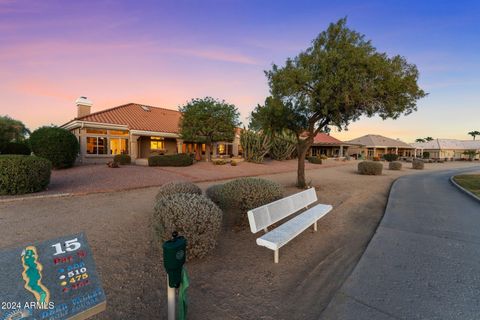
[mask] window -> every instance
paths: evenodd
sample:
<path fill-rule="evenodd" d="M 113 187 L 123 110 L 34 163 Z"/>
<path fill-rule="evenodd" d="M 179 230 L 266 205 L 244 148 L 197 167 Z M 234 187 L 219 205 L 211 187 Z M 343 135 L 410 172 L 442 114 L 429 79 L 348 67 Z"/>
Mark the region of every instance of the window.
<path fill-rule="evenodd" d="M 86 150 L 87 154 L 95 154 L 99 155 L 108 154 L 107 142 L 107 138 L 103 137 L 87 137 L 87 143 Z"/>
<path fill-rule="evenodd" d="M 128 132 L 127 131 L 119 130 L 109 130 L 109 134 L 112 135 L 123 136 L 128 135 Z"/>
<path fill-rule="evenodd" d="M 128 154 L 128 139 L 120 138 L 110 138 L 110 154 L 114 155 L 121 154 Z"/>
<path fill-rule="evenodd" d="M 107 130 L 103 129 L 95 129 L 87 128 L 86 131 L 87 133 L 92 134 L 107 134 Z"/>
<path fill-rule="evenodd" d="M 165 148 L 164 140 L 163 138 L 155 137 L 151 137 L 151 139 L 150 146 L 151 150 L 164 150 Z"/>

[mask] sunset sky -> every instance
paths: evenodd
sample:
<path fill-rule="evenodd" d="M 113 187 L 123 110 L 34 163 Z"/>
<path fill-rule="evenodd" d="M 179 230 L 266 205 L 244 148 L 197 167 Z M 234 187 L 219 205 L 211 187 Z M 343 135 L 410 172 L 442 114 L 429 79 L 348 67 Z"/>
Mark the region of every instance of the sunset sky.
<path fill-rule="evenodd" d="M 420 69 L 420 85 L 430 95 L 418 102 L 418 112 L 397 120 L 363 119 L 351 125 L 348 132 L 332 132 L 338 139 L 348 139 L 371 133 L 380 134 L 410 142 L 419 137 L 472 139 L 466 132 L 480 129 L 480 1 L 340 1 L 314 1 L 244 0 L 100 1 L 0 0 L 0 113 L 21 120 L 31 129 L 44 125 L 65 123 L 76 115 L 75 99 L 83 94 L 94 102 L 93 112 L 130 102 L 175 109 L 191 98 L 210 96 L 234 103 L 240 110 L 244 123 L 255 105 L 262 104 L 269 92 L 264 73 L 273 63 L 280 64 L 309 46 L 311 41 L 332 22 L 347 16 L 348 26 L 365 35 L 379 51 L 403 55 Z"/>

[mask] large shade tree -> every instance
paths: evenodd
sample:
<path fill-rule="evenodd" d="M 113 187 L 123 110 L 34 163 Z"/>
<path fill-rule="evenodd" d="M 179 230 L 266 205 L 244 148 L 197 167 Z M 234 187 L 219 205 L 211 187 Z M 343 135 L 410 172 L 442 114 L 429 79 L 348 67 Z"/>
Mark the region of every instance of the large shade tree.
<path fill-rule="evenodd" d="M 409 114 L 416 110 L 416 101 L 427 94 L 417 85 L 419 73 L 415 65 L 408 63 L 404 57 L 398 55 L 390 57 L 385 53 L 378 52 L 363 35 L 346 27 L 346 19 L 342 19 L 337 22 L 330 24 L 327 30 L 320 33 L 311 46 L 295 57 L 287 59 L 284 66 L 273 65 L 270 71 L 266 71 L 272 97 L 264 106 L 258 106 L 252 115 L 252 123 L 263 123 L 261 119 L 266 119 L 265 125 L 272 126 L 279 130 L 286 126 L 295 133 L 297 141 L 298 165 L 297 185 L 302 188 L 306 186 L 305 179 L 305 157 L 317 133 L 329 130 L 329 126 L 334 126 L 340 130 L 347 129 L 349 124 L 364 115 L 370 117 L 377 115 L 384 119 L 391 118 L 395 119 L 404 114 Z M 275 119 L 259 115 L 271 114 Z M 263 107 L 272 110 L 262 110 Z"/>
<path fill-rule="evenodd" d="M 239 124 L 239 113 L 235 105 L 222 101 L 217 100 L 210 97 L 206 97 L 202 99 L 193 99 L 185 105 L 179 107 L 179 111 L 183 113 L 180 123 L 180 133 L 183 139 L 188 141 L 205 143 L 206 148 L 206 157 L 207 161 L 211 161 L 211 156 L 210 152 L 213 143 L 220 141 L 232 141 L 235 133 L 235 129 Z"/>

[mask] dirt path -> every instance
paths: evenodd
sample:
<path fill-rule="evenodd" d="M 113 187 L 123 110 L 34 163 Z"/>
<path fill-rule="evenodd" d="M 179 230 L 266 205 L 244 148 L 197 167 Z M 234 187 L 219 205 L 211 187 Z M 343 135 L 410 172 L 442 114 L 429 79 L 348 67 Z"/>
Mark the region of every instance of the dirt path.
<path fill-rule="evenodd" d="M 384 175 L 379 177 L 358 176 L 355 172 L 354 163 L 348 165 L 308 171 L 307 176 L 317 188 L 320 202 L 333 204 L 334 210 L 320 221 L 319 232 L 306 231 L 280 251 L 280 265 L 273 264 L 272 251 L 255 245 L 255 237 L 248 230 L 242 231 L 224 230 L 219 239 L 220 243 L 212 255 L 202 260 L 189 263 L 187 267 L 191 278 L 189 319 L 316 319 L 356 264 L 382 216 L 391 182 L 399 175 L 417 173 L 411 169 L 395 172 L 386 170 Z M 81 231 L 86 232 L 94 254 L 107 296 L 108 306 L 106 312 L 101 314 L 97 319 L 158 319 L 165 314 L 165 283 L 160 251 L 152 242 L 150 219 L 156 187 L 123 192 L 96 194 L 62 198 L 34 199 L 0 204 L 0 248 L 13 246 L 32 241 L 39 241 Z M 286 186 L 288 193 L 298 192 L 293 186 L 294 173 L 283 173 L 264 177 L 277 181 Z M 465 166 L 469 163 L 449 163 L 445 164 L 426 164 L 426 170 Z M 201 183 L 202 188 L 210 183 Z"/>

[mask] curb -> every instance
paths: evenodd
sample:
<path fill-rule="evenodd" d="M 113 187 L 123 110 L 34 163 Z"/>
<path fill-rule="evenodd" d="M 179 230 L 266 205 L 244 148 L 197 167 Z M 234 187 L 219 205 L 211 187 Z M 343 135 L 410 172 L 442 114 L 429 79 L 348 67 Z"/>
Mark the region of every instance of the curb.
<path fill-rule="evenodd" d="M 73 196 L 75 194 L 69 193 L 60 193 L 60 194 L 40 195 L 36 196 L 32 196 L 20 197 L 4 199 L 0 199 L 0 203 L 12 202 L 16 201 L 20 201 L 36 199 L 52 198 L 63 197 Z"/>
<path fill-rule="evenodd" d="M 454 181 L 454 177 L 456 176 L 451 176 L 449 180 L 450 180 L 451 183 L 463 192 L 468 195 L 472 197 L 476 200 L 480 202 L 480 197 L 479 197 L 468 190 L 464 188 Z"/>

